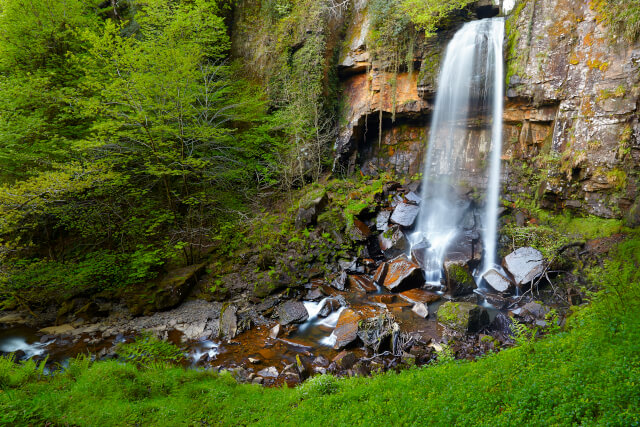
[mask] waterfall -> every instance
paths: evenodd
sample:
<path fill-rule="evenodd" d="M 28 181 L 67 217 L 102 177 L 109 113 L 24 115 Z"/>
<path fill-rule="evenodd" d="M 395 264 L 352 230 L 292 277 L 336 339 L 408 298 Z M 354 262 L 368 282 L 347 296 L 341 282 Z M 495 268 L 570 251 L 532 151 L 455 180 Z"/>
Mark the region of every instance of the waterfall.
<path fill-rule="evenodd" d="M 485 247 L 485 257 L 483 271 L 493 267 L 497 250 L 497 231 L 500 185 L 500 172 L 501 166 L 502 140 L 503 92 L 503 51 L 504 23 L 502 17 L 493 24 L 495 36 L 491 40 L 492 46 L 488 60 L 494 63 L 494 76 L 492 104 L 493 104 L 492 113 L 493 117 L 491 135 L 492 144 L 489 167 L 489 179 L 487 187 L 487 198 L 485 207 L 483 240 Z"/>
<path fill-rule="evenodd" d="M 473 207 L 465 193 L 487 184 L 486 208 L 483 218 L 483 239 L 485 247 L 485 266 L 493 264 L 495 255 L 500 173 L 503 95 L 503 58 L 504 18 L 491 18 L 467 23 L 456 33 L 447 48 L 439 76 L 439 83 L 431 126 L 423 176 L 421 212 L 416 233 L 412 237 L 413 246 L 423 243 L 428 248 L 423 267 L 428 282 L 440 282 L 441 268 L 448 249 L 459 235 Z M 490 154 L 488 159 L 479 159 L 470 154 L 468 148 L 481 142 L 472 139 L 470 127 L 490 122 Z"/>

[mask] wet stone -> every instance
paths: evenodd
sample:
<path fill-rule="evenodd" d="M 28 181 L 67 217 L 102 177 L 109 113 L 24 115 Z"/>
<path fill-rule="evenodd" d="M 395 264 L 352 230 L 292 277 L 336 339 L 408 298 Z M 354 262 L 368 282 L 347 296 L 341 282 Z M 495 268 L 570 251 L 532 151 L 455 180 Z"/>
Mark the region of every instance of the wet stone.
<path fill-rule="evenodd" d="M 278 377 L 279 374 L 277 368 L 273 366 L 269 367 L 261 370 L 256 374 L 264 378 L 274 378 Z"/>
<path fill-rule="evenodd" d="M 310 290 L 305 297 L 306 300 L 311 301 L 316 301 L 324 297 L 324 294 L 320 288 L 316 288 L 311 290 Z"/>
<path fill-rule="evenodd" d="M 426 305 L 422 303 L 417 303 L 412 307 L 412 312 L 413 312 L 422 318 L 427 318 L 429 313 Z"/>
<path fill-rule="evenodd" d="M 327 299 L 321 308 L 318 314 L 319 317 L 323 318 L 328 316 L 335 311 L 336 311 L 341 307 L 341 303 L 335 298 L 329 298 L 331 299 Z"/>
<path fill-rule="evenodd" d="M 281 327 L 280 324 L 276 324 L 273 328 L 270 329 L 269 336 L 272 339 L 276 339 L 278 336 L 280 332 Z"/>
<path fill-rule="evenodd" d="M 229 305 L 224 311 L 220 320 L 220 329 L 219 329 L 221 336 L 227 339 L 233 339 L 236 335 L 238 331 L 238 321 L 236 313 L 237 313 L 237 307 L 233 305 Z M 204 324 L 202 329 L 204 330 Z"/>
<path fill-rule="evenodd" d="M 380 264 L 380 265 L 376 270 L 374 274 L 373 279 L 374 283 L 380 285 L 383 283 L 387 273 L 388 269 L 388 263 L 384 262 Z"/>
<path fill-rule="evenodd" d="M 492 289 L 498 292 L 502 293 L 506 293 L 510 292 L 513 288 L 513 283 L 506 277 L 494 269 L 491 269 L 485 273 L 482 277 Z"/>
<path fill-rule="evenodd" d="M 281 325 L 285 326 L 292 323 L 301 323 L 308 319 L 308 312 L 303 303 L 299 301 L 288 301 L 278 306 L 278 313 Z"/>
<path fill-rule="evenodd" d="M 349 236 L 353 241 L 360 242 L 364 241 L 370 236 L 371 232 L 368 226 L 357 218 L 355 218 L 352 225 L 349 228 L 347 232 Z"/>
<path fill-rule="evenodd" d="M 313 360 L 312 364 L 315 366 L 326 367 L 329 365 L 329 361 L 323 356 L 318 356 Z"/>
<path fill-rule="evenodd" d="M 334 345 L 334 349 L 339 349 L 344 347 L 353 342 L 357 338 L 358 326 L 361 317 L 358 313 L 351 309 L 346 309 L 341 313 L 333 333 L 336 337 L 336 341 Z"/>
<path fill-rule="evenodd" d="M 399 226 L 396 225 L 389 228 L 383 233 L 378 236 L 378 242 L 381 250 L 387 259 L 390 259 L 405 253 L 409 249 L 410 245 L 408 240 L 405 235 L 401 230 Z"/>
<path fill-rule="evenodd" d="M 368 293 L 376 292 L 377 288 L 371 280 L 364 276 L 360 275 L 349 276 L 349 284 L 352 289 L 358 289 Z"/>
<path fill-rule="evenodd" d="M 397 224 L 404 227 L 409 228 L 413 226 L 418 215 L 420 211 L 420 207 L 415 205 L 402 202 L 397 205 L 392 214 L 390 220 L 392 223 Z"/>
<path fill-rule="evenodd" d="M 513 276 L 516 286 L 520 286 L 531 283 L 534 280 L 541 275 L 544 270 L 544 264 L 543 257 L 540 251 L 530 247 L 524 247 L 518 249 L 505 257 L 503 265 L 509 272 Z"/>
<path fill-rule="evenodd" d="M 489 317 L 487 311 L 478 305 L 466 302 L 446 302 L 440 306 L 437 312 L 437 318 L 438 322 L 452 331 L 461 334 L 476 332 L 489 323 Z"/>
<path fill-rule="evenodd" d="M 450 261 L 444 263 L 445 276 L 448 293 L 453 296 L 458 296 L 472 293 L 477 287 L 477 286 L 473 277 L 470 273 L 466 263 L 458 261 Z"/>
<path fill-rule="evenodd" d="M 425 238 L 419 242 L 415 244 L 411 247 L 411 259 L 418 264 L 421 268 L 426 269 L 428 262 L 428 258 L 430 254 L 430 249 L 431 245 Z"/>
<path fill-rule="evenodd" d="M 418 265 L 408 259 L 405 255 L 401 255 L 388 263 L 388 270 L 383 283 L 386 288 L 392 291 L 398 291 L 420 286 L 425 282 L 421 271 Z"/>
<path fill-rule="evenodd" d="M 529 316 L 536 319 L 544 319 L 547 313 L 550 311 L 548 307 L 536 302 L 530 302 L 525 304 L 522 308 L 521 316 Z"/>
<path fill-rule="evenodd" d="M 339 369 L 345 370 L 350 369 L 354 364 L 356 360 L 356 356 L 351 352 L 345 351 L 344 350 L 338 354 L 332 361 L 332 362 L 336 364 Z"/>
<path fill-rule="evenodd" d="M 389 225 L 388 225 L 392 212 L 393 211 L 384 210 L 380 212 L 379 212 L 376 218 L 376 228 L 377 230 L 382 232 L 386 231 L 389 227 Z"/>
<path fill-rule="evenodd" d="M 434 302 L 440 300 L 441 296 L 432 292 L 427 291 L 422 289 L 410 289 L 399 294 L 402 298 L 410 302 L 415 303 L 421 303 L 426 304 Z"/>
<path fill-rule="evenodd" d="M 340 274 L 336 275 L 330 283 L 331 286 L 336 289 L 340 291 L 344 291 L 346 282 L 347 280 L 347 275 L 346 271 L 342 271 Z"/>
<path fill-rule="evenodd" d="M 422 199 L 419 195 L 412 191 L 405 195 L 405 199 L 409 202 L 418 205 L 421 203 Z"/>

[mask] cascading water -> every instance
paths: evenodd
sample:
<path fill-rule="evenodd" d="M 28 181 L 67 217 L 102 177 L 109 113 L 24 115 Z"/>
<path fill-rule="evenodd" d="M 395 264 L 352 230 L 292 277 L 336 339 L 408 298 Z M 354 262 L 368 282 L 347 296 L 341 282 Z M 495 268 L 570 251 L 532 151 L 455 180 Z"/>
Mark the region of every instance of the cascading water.
<path fill-rule="evenodd" d="M 412 237 L 413 247 L 426 240 L 426 254 L 423 258 L 423 267 L 428 282 L 439 283 L 441 276 L 441 268 L 447 252 L 460 233 L 472 207 L 470 201 L 464 196 L 473 186 L 468 181 L 473 174 L 480 177 L 476 184 L 487 184 L 486 208 L 483 217 L 483 239 L 485 247 L 485 269 L 494 264 L 498 208 L 502 135 L 503 81 L 503 56 L 504 18 L 492 18 L 466 23 L 454 36 L 447 48 L 439 77 L 439 84 L 429 137 L 429 141 L 423 176 L 421 212 L 417 231 Z M 491 122 L 491 145 L 488 167 L 483 167 L 479 159 L 470 158 L 467 147 L 479 141 L 471 141 L 470 126 Z"/>

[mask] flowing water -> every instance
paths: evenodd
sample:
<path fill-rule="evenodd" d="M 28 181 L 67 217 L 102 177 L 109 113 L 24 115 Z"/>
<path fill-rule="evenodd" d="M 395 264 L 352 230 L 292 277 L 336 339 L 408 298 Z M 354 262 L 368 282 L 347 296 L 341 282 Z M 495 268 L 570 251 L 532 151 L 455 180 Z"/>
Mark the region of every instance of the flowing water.
<path fill-rule="evenodd" d="M 492 18 L 467 23 L 456 33 L 447 48 L 439 77 L 439 83 L 431 126 L 423 177 L 421 212 L 417 232 L 411 237 L 414 245 L 426 240 L 430 246 L 425 268 L 427 282 L 439 283 L 441 276 L 441 268 L 448 249 L 460 232 L 471 203 L 465 195 L 473 190 L 474 185 L 468 181 L 471 172 L 480 175 L 480 184 L 485 184 L 487 193 L 482 221 L 485 252 L 485 268 L 490 267 L 495 261 L 502 135 L 503 83 L 503 58 L 504 18 Z M 490 155 L 482 162 L 472 159 L 468 147 L 481 142 L 473 140 L 471 127 L 484 126 L 490 134 Z M 474 171 L 469 164 L 480 164 L 479 171 Z"/>

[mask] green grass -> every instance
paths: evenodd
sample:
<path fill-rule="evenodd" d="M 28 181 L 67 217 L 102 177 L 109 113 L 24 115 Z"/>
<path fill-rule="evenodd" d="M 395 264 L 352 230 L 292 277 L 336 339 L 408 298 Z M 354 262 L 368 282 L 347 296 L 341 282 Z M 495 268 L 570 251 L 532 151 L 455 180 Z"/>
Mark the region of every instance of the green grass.
<path fill-rule="evenodd" d="M 19 366 L 0 358 L 0 424 L 24 425 L 44 423 L 82 425 L 191 425 L 200 423 L 222 425 L 452 425 L 456 424 L 505 425 L 639 425 L 640 418 L 640 240 L 632 239 L 621 244 L 615 256 L 596 272 L 601 290 L 593 296 L 592 304 L 574 312 L 562 332 L 470 362 L 451 361 L 432 366 L 382 374 L 369 378 L 338 379 L 328 376 L 317 377 L 294 389 L 266 389 L 258 386 L 237 384 L 229 375 L 157 365 L 144 369 L 114 361 L 91 363 L 85 359 L 74 361 L 68 370 L 52 377 L 42 377 L 34 363 Z"/>

